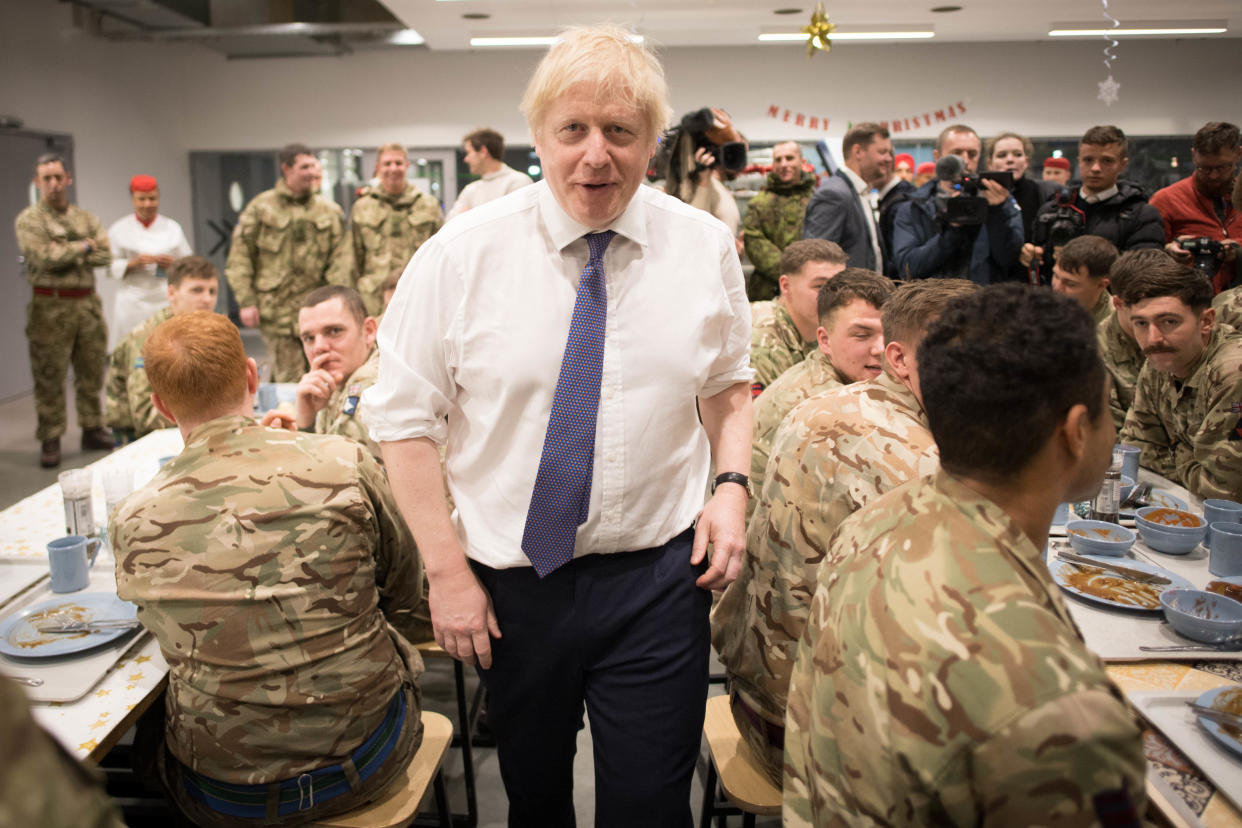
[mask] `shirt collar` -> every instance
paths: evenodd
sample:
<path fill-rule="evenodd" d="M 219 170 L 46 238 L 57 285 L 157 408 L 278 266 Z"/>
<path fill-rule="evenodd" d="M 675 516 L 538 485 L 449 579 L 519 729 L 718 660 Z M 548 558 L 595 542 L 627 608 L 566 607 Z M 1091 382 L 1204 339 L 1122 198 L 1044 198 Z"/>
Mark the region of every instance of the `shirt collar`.
<path fill-rule="evenodd" d="M 491 180 L 501 176 L 510 168 L 506 165 L 502 164 L 498 169 L 492 172 L 484 174 L 480 177 L 484 180 Z"/>
<path fill-rule="evenodd" d="M 1098 203 L 1109 199 L 1118 194 L 1119 188 L 1115 185 L 1108 189 L 1093 195 L 1087 195 L 1085 191 L 1080 189 L 1080 195 L 1085 202 L 1090 203 Z"/>
<path fill-rule="evenodd" d="M 570 217 L 560 206 L 546 181 L 540 181 L 536 186 L 541 188 L 538 197 L 538 205 L 541 219 L 557 250 L 564 250 L 568 245 L 597 230 L 582 224 Z M 647 243 L 644 196 L 643 189 L 645 185 L 641 184 L 624 211 L 606 227 L 598 230 L 609 229 L 643 246 Z"/>
<path fill-rule="evenodd" d="M 865 182 L 852 170 L 843 164 L 839 169 L 850 181 L 856 192 L 862 195 L 868 194 L 872 188 Z"/>

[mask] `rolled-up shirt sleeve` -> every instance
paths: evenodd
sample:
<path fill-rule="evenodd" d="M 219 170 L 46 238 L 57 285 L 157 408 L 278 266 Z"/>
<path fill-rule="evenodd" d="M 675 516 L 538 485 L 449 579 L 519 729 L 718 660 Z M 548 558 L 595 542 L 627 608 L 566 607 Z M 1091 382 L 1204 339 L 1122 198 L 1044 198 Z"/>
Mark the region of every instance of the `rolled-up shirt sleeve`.
<path fill-rule="evenodd" d="M 420 248 L 407 267 L 376 335 L 380 354 L 379 381 L 363 392 L 363 415 L 373 440 L 384 443 L 425 436 L 441 446 L 447 439 L 446 419 L 456 397 L 455 373 L 464 291 L 460 271 L 450 261 L 444 249 L 433 239 Z"/>
<path fill-rule="evenodd" d="M 754 375 L 750 365 L 751 314 L 741 267 L 734 248 L 730 247 L 721 254 L 721 270 L 726 299 L 731 312 L 731 322 L 724 327 L 721 350 L 712 363 L 707 379 L 699 391 L 699 397 L 710 397 L 739 382 L 750 382 Z"/>

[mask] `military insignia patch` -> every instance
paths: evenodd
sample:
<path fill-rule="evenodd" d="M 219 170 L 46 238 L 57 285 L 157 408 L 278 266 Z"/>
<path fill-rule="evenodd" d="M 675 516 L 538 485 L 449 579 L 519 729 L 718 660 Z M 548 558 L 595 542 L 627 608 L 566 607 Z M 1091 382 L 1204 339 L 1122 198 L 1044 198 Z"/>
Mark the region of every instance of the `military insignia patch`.
<path fill-rule="evenodd" d="M 342 410 L 343 414 L 347 416 L 352 416 L 355 414 L 359 401 L 362 389 L 361 384 L 356 383 L 350 385 L 347 389 L 347 398 Z"/>
<path fill-rule="evenodd" d="M 753 382 L 751 388 L 752 400 L 758 397 L 763 391 L 765 387 L 764 384 L 757 382 Z"/>
<path fill-rule="evenodd" d="M 133 365 L 133 369 L 141 369 L 145 367 L 145 362 L 143 356 L 139 356 L 135 358 Z"/>

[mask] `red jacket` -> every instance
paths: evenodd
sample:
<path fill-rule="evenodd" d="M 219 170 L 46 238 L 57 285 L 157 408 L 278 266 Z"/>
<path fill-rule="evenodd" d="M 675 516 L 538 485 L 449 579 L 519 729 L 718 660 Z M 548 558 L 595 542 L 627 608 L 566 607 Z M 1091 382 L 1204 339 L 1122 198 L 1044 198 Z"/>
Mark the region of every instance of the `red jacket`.
<path fill-rule="evenodd" d="M 1213 208 L 1211 201 L 1202 194 L 1194 183 L 1194 174 L 1156 192 L 1149 202 L 1161 212 L 1167 242 L 1171 242 L 1182 236 L 1207 237 L 1218 241 L 1228 239 L 1242 243 L 1242 212 L 1235 208 L 1229 196 L 1225 196 L 1226 218 L 1223 226 Z M 1235 263 L 1224 263 L 1214 281 L 1217 293 L 1233 282 Z"/>

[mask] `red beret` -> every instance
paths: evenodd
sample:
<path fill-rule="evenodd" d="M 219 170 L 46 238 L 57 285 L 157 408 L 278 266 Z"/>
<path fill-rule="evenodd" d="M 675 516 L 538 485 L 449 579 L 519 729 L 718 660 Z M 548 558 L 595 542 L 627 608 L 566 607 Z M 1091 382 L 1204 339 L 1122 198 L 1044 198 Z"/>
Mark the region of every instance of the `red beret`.
<path fill-rule="evenodd" d="M 917 175 L 931 174 L 935 174 L 935 164 L 932 162 L 925 162 L 918 165 L 916 172 Z"/>
<path fill-rule="evenodd" d="M 156 178 L 148 175 L 139 174 L 132 177 L 129 186 L 130 192 L 140 192 L 151 191 L 157 189 L 158 185 Z"/>
<path fill-rule="evenodd" d="M 894 156 L 894 167 L 895 167 L 904 161 L 912 170 L 915 168 L 915 164 L 913 156 L 907 153 L 902 153 Z"/>
<path fill-rule="evenodd" d="M 1060 169 L 1068 171 L 1071 167 L 1069 160 L 1063 157 L 1053 157 L 1045 160 L 1043 165 L 1045 168 Z"/>

